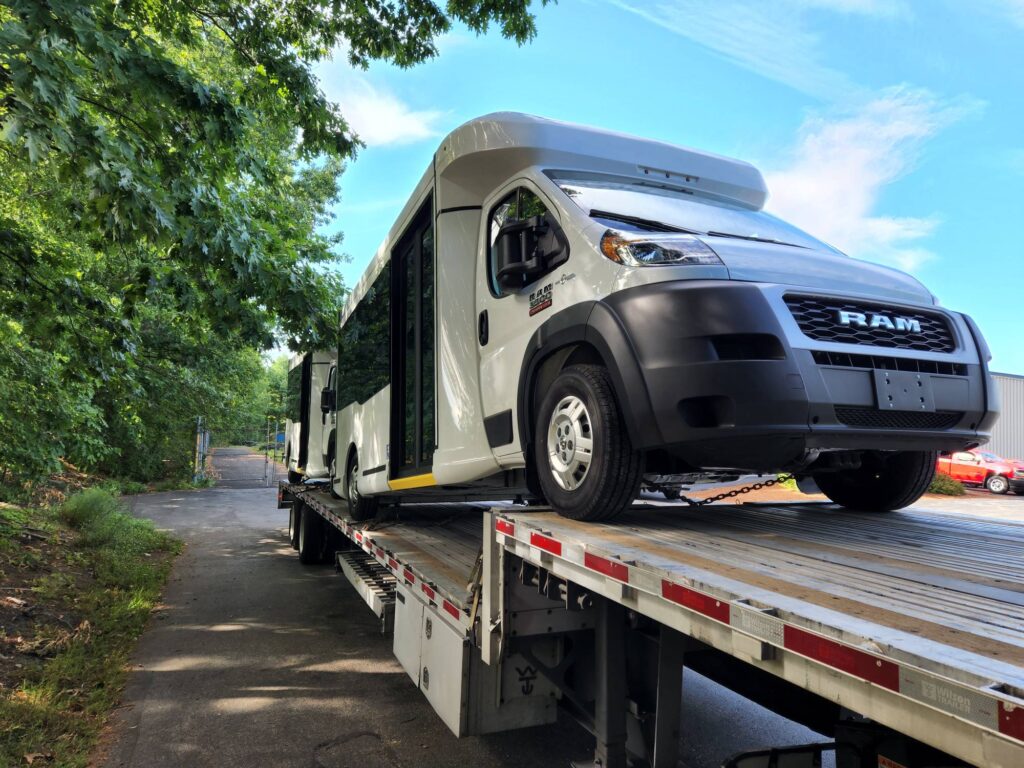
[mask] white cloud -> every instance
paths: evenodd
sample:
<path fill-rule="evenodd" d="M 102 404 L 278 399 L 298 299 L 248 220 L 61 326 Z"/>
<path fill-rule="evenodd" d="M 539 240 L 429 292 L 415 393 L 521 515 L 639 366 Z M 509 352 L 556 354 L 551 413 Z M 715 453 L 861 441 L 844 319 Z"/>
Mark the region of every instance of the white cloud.
<path fill-rule="evenodd" d="M 345 119 L 367 147 L 405 144 L 436 137 L 439 132 L 436 124 L 444 116 L 443 112 L 435 110 L 416 110 L 387 89 L 373 84 L 365 77 L 352 73 L 332 82 L 323 82 L 328 97 L 337 102 Z"/>
<path fill-rule="evenodd" d="M 341 44 L 335 48 L 330 59 L 318 64 L 315 71 L 325 95 L 339 105 L 341 113 L 351 128 L 368 147 L 406 144 L 437 137 L 439 133 L 437 123 L 445 114 L 436 110 L 419 110 L 404 101 L 385 86 L 376 84 L 370 75 L 352 67 L 348 62 L 348 44 Z M 458 45 L 454 38 L 449 41 L 445 35 L 445 44 Z"/>
<path fill-rule="evenodd" d="M 810 8 L 819 9 L 843 13 L 854 13 L 869 16 L 888 18 L 909 14 L 909 7 L 897 0 L 792 0 L 795 4 Z"/>
<path fill-rule="evenodd" d="M 856 110 L 833 117 L 809 117 L 801 127 L 797 142 L 787 161 L 766 174 L 771 195 L 767 209 L 854 256 L 911 270 L 934 257 L 924 242 L 941 222 L 935 214 L 907 217 L 886 216 L 876 211 L 879 197 L 885 186 L 904 176 L 914 167 L 923 143 L 954 122 L 981 109 L 981 103 L 967 100 L 942 101 L 926 90 L 898 87 L 886 89 Z"/>
<path fill-rule="evenodd" d="M 1008 19 L 1018 27 L 1024 28 L 1024 0 L 977 0 L 974 9 L 980 8 L 994 14 L 1002 16 Z"/>
<path fill-rule="evenodd" d="M 713 51 L 727 60 L 765 77 L 782 83 L 804 93 L 829 101 L 847 99 L 863 92 L 846 74 L 825 64 L 818 36 L 811 29 L 806 18 L 808 10 L 821 9 L 867 14 L 884 5 L 882 1 L 866 0 L 778 0 L 772 3 L 760 0 L 672 0 L 651 5 L 634 5 L 626 0 L 610 0 L 614 5 L 623 8 Z"/>

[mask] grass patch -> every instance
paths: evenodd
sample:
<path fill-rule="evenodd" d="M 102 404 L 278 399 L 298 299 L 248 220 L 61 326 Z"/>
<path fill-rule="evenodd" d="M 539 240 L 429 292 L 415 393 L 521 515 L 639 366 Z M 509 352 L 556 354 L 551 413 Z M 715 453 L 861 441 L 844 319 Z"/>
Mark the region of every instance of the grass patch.
<path fill-rule="evenodd" d="M 964 486 L 958 481 L 946 474 L 936 473 L 928 489 L 929 493 L 952 496 L 963 496 L 966 492 Z"/>
<path fill-rule="evenodd" d="M 0 765 L 24 765 L 27 755 L 40 755 L 39 764 L 84 767 L 108 714 L 117 703 L 124 683 L 128 656 L 161 594 L 179 541 L 155 529 L 149 521 L 131 517 L 113 494 L 100 488 L 91 488 L 69 498 L 61 507 L 41 509 L 0 508 L 0 580 L 19 600 L 3 606 L 0 652 L 4 655 L 0 693 Z"/>

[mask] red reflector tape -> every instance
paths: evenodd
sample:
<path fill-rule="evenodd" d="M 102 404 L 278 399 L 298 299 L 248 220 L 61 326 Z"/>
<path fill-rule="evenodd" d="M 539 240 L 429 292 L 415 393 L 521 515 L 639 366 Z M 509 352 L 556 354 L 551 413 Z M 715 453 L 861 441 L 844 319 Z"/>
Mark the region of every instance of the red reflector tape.
<path fill-rule="evenodd" d="M 999 707 L 999 731 L 1003 734 L 1019 740 L 1024 741 L 1024 706 L 1016 706 L 1004 702 L 1000 702 Z"/>
<path fill-rule="evenodd" d="M 711 596 L 663 579 L 662 584 L 662 595 L 666 599 L 691 609 L 726 624 L 730 624 L 730 609 L 727 601 L 720 600 Z"/>
<path fill-rule="evenodd" d="M 899 667 L 895 663 L 877 658 L 861 650 L 849 647 L 828 638 L 788 625 L 784 629 L 784 647 L 801 655 L 894 691 L 899 691 Z"/>
<path fill-rule="evenodd" d="M 561 542 L 547 536 L 535 532 L 531 532 L 530 537 L 530 545 L 558 556 L 562 555 L 562 546 Z"/>
<path fill-rule="evenodd" d="M 461 619 L 461 611 L 452 603 L 446 599 L 443 602 L 443 609 L 447 612 L 457 620 Z"/>
<path fill-rule="evenodd" d="M 396 560 L 392 558 L 388 558 L 388 565 L 392 570 L 397 572 L 398 568 L 398 564 Z"/>
<path fill-rule="evenodd" d="M 435 593 L 433 589 L 425 583 L 421 583 L 421 588 L 424 594 L 427 595 L 430 600 L 433 600 L 435 597 Z"/>
<path fill-rule="evenodd" d="M 381 558 L 384 558 L 385 554 L 383 549 L 380 547 L 378 545 L 375 549 L 376 555 Z"/>
<path fill-rule="evenodd" d="M 585 551 L 584 556 L 584 566 L 617 580 L 627 583 L 629 582 L 629 571 L 627 566 L 620 562 L 595 555 Z"/>
<path fill-rule="evenodd" d="M 360 543 L 362 542 L 362 535 L 360 532 L 356 532 L 355 535 L 355 540 Z"/>
<path fill-rule="evenodd" d="M 415 583 L 415 577 L 413 573 L 408 569 L 404 569 L 403 573 L 404 579 L 410 583 Z"/>
<path fill-rule="evenodd" d="M 515 530 L 514 523 L 498 518 L 495 522 L 495 527 L 497 531 L 508 536 L 514 536 Z"/>

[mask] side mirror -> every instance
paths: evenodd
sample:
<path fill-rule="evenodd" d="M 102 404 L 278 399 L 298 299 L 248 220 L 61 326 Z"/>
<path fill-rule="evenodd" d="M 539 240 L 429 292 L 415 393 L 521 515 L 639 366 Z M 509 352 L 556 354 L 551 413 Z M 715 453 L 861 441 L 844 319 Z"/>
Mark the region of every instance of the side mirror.
<path fill-rule="evenodd" d="M 495 262 L 496 278 L 499 285 L 505 290 L 518 290 L 531 282 L 545 272 L 568 259 L 568 243 L 563 231 L 550 216 L 544 215 L 506 224 L 500 229 L 495 242 L 496 256 Z"/>
<path fill-rule="evenodd" d="M 335 390 L 329 388 L 325 388 L 321 390 L 320 407 L 321 412 L 326 415 L 332 412 L 336 409 L 336 395 Z"/>

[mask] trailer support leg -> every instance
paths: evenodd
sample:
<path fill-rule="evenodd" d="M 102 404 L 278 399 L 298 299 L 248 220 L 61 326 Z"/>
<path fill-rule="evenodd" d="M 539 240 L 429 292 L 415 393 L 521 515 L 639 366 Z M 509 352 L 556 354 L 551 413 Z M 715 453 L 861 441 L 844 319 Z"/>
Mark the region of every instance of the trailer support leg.
<path fill-rule="evenodd" d="M 686 644 L 686 637 L 674 630 L 662 625 L 660 632 L 653 754 L 652 768 L 675 768 L 678 762 L 683 666 Z"/>
<path fill-rule="evenodd" d="M 603 768 L 626 768 L 626 703 L 625 646 L 626 632 L 624 607 L 608 599 L 599 599 L 598 604 L 598 619 L 596 629 L 596 671 L 595 732 L 597 743 L 595 753 L 594 765 Z"/>

